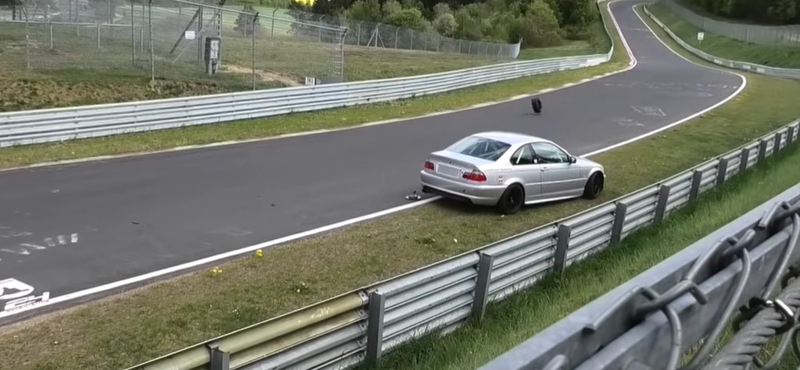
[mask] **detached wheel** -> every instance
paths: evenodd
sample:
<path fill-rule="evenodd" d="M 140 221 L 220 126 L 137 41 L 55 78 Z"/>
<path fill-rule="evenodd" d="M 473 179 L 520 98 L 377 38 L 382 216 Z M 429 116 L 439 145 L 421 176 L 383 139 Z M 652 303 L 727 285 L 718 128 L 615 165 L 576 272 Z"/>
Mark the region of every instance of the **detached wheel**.
<path fill-rule="evenodd" d="M 585 186 L 583 197 L 587 199 L 595 199 L 599 196 L 602 191 L 604 187 L 604 177 L 599 173 L 595 173 L 590 177 Z"/>
<path fill-rule="evenodd" d="M 501 213 L 506 214 L 513 214 L 518 212 L 521 208 L 524 203 L 524 191 L 522 187 L 518 184 L 513 184 L 507 188 L 501 197 L 498 202 L 498 208 Z"/>

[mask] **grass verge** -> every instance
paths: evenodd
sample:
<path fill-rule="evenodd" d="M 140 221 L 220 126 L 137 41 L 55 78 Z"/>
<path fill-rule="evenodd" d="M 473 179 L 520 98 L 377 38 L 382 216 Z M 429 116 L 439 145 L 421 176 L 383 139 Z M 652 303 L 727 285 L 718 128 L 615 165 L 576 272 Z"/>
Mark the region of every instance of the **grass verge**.
<path fill-rule="evenodd" d="M 630 61 L 604 7 L 603 15 L 607 20 L 608 27 L 615 40 L 616 49 L 611 62 L 598 66 L 570 71 L 541 75 L 470 88 L 442 94 L 381 104 L 375 104 L 316 112 L 294 114 L 255 120 L 174 129 L 47 144 L 31 145 L 0 149 L 0 168 L 5 168 L 43 162 L 99 156 L 151 151 L 189 145 L 266 137 L 322 129 L 331 129 L 396 118 L 412 117 L 434 112 L 468 107 L 475 104 L 504 99 L 514 96 L 533 92 L 546 88 L 552 88 L 593 76 L 623 69 Z M 5 93 L 0 84 L 0 92 Z"/>
<path fill-rule="evenodd" d="M 790 187 L 800 182 L 800 147 L 796 143 L 792 148 L 760 164 L 753 169 L 705 195 L 697 202 L 674 214 L 658 227 L 651 226 L 633 234 L 619 244 L 594 257 L 572 266 L 562 275 L 549 275 L 535 286 L 488 308 L 484 322 L 470 324 L 447 337 L 427 336 L 401 347 L 384 357 L 381 368 L 395 370 L 416 368 L 435 369 L 475 369 L 500 355 L 610 290 L 653 266 L 711 232 L 738 217 Z M 780 369 L 795 368 L 798 361 L 788 354 L 781 364 Z M 669 37 L 642 13 L 638 12 L 663 40 Z M 730 327 L 718 341 L 725 344 L 732 334 Z M 726 117 L 730 108 L 723 107 L 716 113 Z M 697 125 L 714 120 L 706 117 L 695 120 Z M 675 50 L 687 54 L 673 42 L 667 42 Z M 750 94 L 754 92 L 751 87 L 745 93 Z M 756 82 L 749 76 L 750 83 Z"/>
<path fill-rule="evenodd" d="M 665 6 L 659 3 L 648 5 L 649 10 L 679 37 L 692 46 L 718 57 L 732 60 L 749 62 L 768 66 L 800 69 L 800 48 L 796 47 L 761 45 L 745 42 L 706 32 L 701 44 L 697 39 L 697 33 L 702 30 L 683 20 Z"/>
<path fill-rule="evenodd" d="M 728 104 L 692 123 L 679 126 L 660 135 L 594 157 L 605 165 L 609 176 L 607 191 L 596 201 L 579 200 L 529 208 L 511 217 L 499 217 L 492 211 L 440 202 L 300 242 L 265 251 L 262 258 L 248 257 L 222 265 L 222 275 L 211 276 L 205 272 L 192 273 L 120 295 L 3 328 L 0 338 L 0 355 L 4 365 L 17 370 L 117 369 L 133 365 L 195 343 L 434 262 L 482 246 L 489 242 L 521 232 L 609 200 L 664 178 L 785 124 L 800 115 L 800 107 L 790 104 L 800 91 L 800 83 L 751 75 L 748 89 Z M 425 230 L 413 234 L 407 230 Z"/>
<path fill-rule="evenodd" d="M 446 337 L 431 335 L 410 343 L 385 356 L 380 369 L 392 370 L 407 369 L 475 369 L 538 333 L 574 311 L 688 246 L 692 243 L 800 182 L 800 146 L 796 144 L 784 152 L 759 164 L 754 168 L 724 185 L 705 194 L 696 202 L 673 214 L 658 226 L 650 226 L 634 233 L 620 243 L 593 257 L 573 265 L 562 275 L 550 275 L 533 287 L 488 307 L 484 322 L 468 325 Z"/>

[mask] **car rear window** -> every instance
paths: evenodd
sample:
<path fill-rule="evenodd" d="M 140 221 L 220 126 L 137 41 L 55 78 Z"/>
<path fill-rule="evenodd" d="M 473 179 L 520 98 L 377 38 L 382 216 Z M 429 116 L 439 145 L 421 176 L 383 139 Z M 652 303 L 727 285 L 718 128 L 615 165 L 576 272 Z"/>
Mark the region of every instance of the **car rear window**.
<path fill-rule="evenodd" d="M 507 151 L 510 146 L 510 144 L 491 139 L 472 136 L 474 137 L 468 137 L 450 146 L 447 150 L 452 152 L 488 160 L 495 161 L 503 155 Z"/>

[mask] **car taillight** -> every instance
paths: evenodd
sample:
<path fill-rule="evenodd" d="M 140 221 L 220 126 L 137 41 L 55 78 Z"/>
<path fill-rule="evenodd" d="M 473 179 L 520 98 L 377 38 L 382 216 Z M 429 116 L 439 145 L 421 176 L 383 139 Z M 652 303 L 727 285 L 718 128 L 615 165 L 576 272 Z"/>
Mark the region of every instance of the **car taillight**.
<path fill-rule="evenodd" d="M 424 166 L 424 168 L 433 171 L 434 169 L 434 165 L 433 163 L 429 161 L 425 161 Z"/>
<path fill-rule="evenodd" d="M 471 171 L 473 172 L 466 172 L 461 176 L 465 179 L 478 182 L 483 182 L 487 180 L 486 176 L 483 172 L 476 170 Z"/>

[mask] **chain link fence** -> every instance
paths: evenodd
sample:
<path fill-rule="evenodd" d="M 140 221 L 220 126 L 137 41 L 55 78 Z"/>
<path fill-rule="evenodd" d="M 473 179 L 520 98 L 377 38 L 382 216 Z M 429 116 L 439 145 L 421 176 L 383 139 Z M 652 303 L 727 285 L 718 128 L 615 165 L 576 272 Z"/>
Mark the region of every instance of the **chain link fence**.
<path fill-rule="evenodd" d="M 291 20 L 260 13 L 251 7 L 225 8 L 210 4 L 178 0 L 135 0 L 131 2 L 95 2 L 92 7 L 87 0 L 49 0 L 47 4 L 27 1 L 0 10 L 0 65 L 7 70 L 47 70 L 97 72 L 119 75 L 149 76 L 152 80 L 205 81 L 235 85 L 237 89 L 291 86 L 325 82 L 337 82 L 343 79 L 344 57 L 343 43 L 346 30 L 340 27 Z"/>
<path fill-rule="evenodd" d="M 704 31 L 734 39 L 751 43 L 766 45 L 775 45 L 800 47 L 800 25 L 776 26 L 763 26 L 719 21 L 698 15 L 691 10 L 679 4 L 674 0 L 660 0 L 659 3 L 664 5 L 679 17 Z"/>
<path fill-rule="evenodd" d="M 519 55 L 521 43 L 514 44 L 474 41 L 449 38 L 433 32 L 421 32 L 406 28 L 371 22 L 298 11 L 294 11 L 294 19 L 323 24 L 335 27 L 348 27 L 348 32 L 344 42 L 347 46 L 384 48 L 401 50 L 452 53 L 491 57 L 497 59 L 516 59 Z M 290 13 L 283 13 L 280 17 L 286 19 L 292 19 Z"/>

